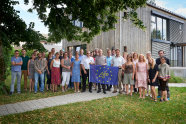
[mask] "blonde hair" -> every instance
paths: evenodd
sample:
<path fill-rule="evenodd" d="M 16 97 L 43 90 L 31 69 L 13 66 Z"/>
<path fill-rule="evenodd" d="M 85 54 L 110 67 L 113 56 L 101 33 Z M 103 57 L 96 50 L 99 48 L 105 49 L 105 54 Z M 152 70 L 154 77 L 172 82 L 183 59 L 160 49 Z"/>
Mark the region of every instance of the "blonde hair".
<path fill-rule="evenodd" d="M 140 63 L 140 56 L 144 57 L 143 58 L 143 62 L 146 62 L 145 56 L 142 54 L 140 54 L 138 60 Z"/>
<path fill-rule="evenodd" d="M 155 60 L 151 57 L 150 60 L 153 62 L 151 63 L 150 64 L 148 60 L 148 62 L 149 70 L 150 68 L 154 69 L 155 64 Z"/>

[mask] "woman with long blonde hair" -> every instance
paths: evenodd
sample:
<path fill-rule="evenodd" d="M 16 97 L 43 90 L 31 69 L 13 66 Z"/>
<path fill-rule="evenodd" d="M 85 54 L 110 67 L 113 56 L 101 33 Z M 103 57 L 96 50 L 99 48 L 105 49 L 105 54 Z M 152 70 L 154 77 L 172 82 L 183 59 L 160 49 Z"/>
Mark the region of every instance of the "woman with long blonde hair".
<path fill-rule="evenodd" d="M 157 100 L 155 88 L 155 86 L 158 86 L 158 80 L 157 82 L 158 72 L 158 65 L 156 64 L 154 59 L 153 58 L 149 58 L 148 61 L 149 70 L 148 71 L 148 82 L 149 82 L 152 94 L 152 98 L 156 103 Z"/>
<path fill-rule="evenodd" d="M 139 57 L 138 63 L 136 63 L 136 75 L 137 85 L 135 85 L 139 88 L 139 92 L 140 96 L 139 98 L 143 98 L 143 100 L 145 97 L 145 90 L 147 87 L 147 74 L 148 76 L 147 68 L 147 64 L 145 58 L 143 54 L 140 54 Z M 143 97 L 142 96 L 142 89 L 143 91 Z"/>

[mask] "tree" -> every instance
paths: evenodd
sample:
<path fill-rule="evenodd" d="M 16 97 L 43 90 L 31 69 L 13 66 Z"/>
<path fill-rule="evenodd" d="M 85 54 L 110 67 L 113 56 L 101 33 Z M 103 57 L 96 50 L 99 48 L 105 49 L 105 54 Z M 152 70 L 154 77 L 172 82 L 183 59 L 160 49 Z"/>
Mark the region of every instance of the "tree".
<path fill-rule="evenodd" d="M 138 19 L 136 10 L 140 7 L 144 6 L 147 0 L 33 0 L 33 7 L 28 10 L 30 12 L 36 10 L 40 19 L 43 21 L 44 25 L 49 28 L 49 41 L 55 41 L 57 42 L 64 38 L 70 41 L 74 40 L 79 41 L 90 42 L 93 38 L 95 36 L 101 32 L 104 31 L 104 32 L 115 28 L 114 25 L 117 21 L 118 18 L 117 13 L 120 11 L 125 11 L 123 19 L 130 19 L 133 23 L 135 25 L 140 28 L 144 29 L 145 28 L 142 21 Z M 11 48 L 11 44 L 19 45 L 20 41 L 26 42 L 25 47 L 32 48 L 36 47 L 37 49 L 41 48 L 41 44 L 39 44 L 39 40 L 41 37 L 38 32 L 34 31 L 32 22 L 28 29 L 23 20 L 18 16 L 17 12 L 12 6 L 19 3 L 17 1 L 9 0 L 1 0 L 0 3 L 1 8 L 0 13 L 0 65 L 1 63 L 0 70 L 2 75 L 0 77 L 0 82 L 4 82 L 5 78 L 4 76 L 6 71 L 5 64 L 3 57 L 3 47 Z M 74 25 L 73 25 L 72 21 L 78 20 L 83 22 L 83 29 Z M 25 4 L 27 4 L 31 1 L 27 0 L 24 0 Z M 49 13 L 46 11 L 49 10 Z"/>
<path fill-rule="evenodd" d="M 118 20 L 117 13 L 120 11 L 125 11 L 125 16 L 122 18 L 126 19 L 130 18 L 129 19 L 137 26 L 143 29 L 145 28 L 142 21 L 138 19 L 136 9 L 143 6 L 146 4 L 146 0 L 33 0 L 33 7 L 28 10 L 31 12 L 34 10 L 36 10 L 40 19 L 44 22 L 45 26 L 49 27 L 49 41 L 60 41 L 60 40 L 65 38 L 69 41 L 75 40 L 78 41 L 90 42 L 93 38 L 95 36 L 101 32 L 104 31 L 104 32 L 114 28 L 114 24 L 117 23 L 117 18 Z M 82 28 L 75 26 L 72 22 L 76 20 L 80 20 L 79 21 L 83 22 L 83 25 L 86 30 L 82 30 Z M 25 0 L 25 4 L 29 4 L 29 0 Z M 47 10 L 49 10 L 48 14 Z"/>
<path fill-rule="evenodd" d="M 26 46 L 27 46 L 31 47 L 28 45 L 32 44 L 32 49 L 43 49 L 44 51 L 44 47 L 40 43 L 40 39 L 44 38 L 38 33 L 39 32 L 34 31 L 33 27 L 34 25 L 32 22 L 28 28 L 27 27 L 27 26 L 23 20 L 21 19 L 20 18 L 17 13 L 19 12 L 14 9 L 13 5 L 18 4 L 18 2 L 16 1 L 6 0 L 2 0 L 4 1 L 0 1 L 1 10 L 0 11 L 0 53 L 0 89 L 4 89 L 2 90 L 6 91 L 6 89 L 3 82 L 5 81 L 6 77 L 7 65 L 7 61 L 5 64 L 5 55 L 3 54 L 4 52 L 6 53 L 11 49 L 11 45 L 13 44 L 15 45 L 19 45 L 20 41 L 22 41 L 26 42 Z"/>

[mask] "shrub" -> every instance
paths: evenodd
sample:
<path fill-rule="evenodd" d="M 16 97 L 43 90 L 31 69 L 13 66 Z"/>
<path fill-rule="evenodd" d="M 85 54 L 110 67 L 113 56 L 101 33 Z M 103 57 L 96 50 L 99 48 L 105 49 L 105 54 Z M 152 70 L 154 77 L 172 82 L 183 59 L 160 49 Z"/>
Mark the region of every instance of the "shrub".
<path fill-rule="evenodd" d="M 169 83 L 184 83 L 185 81 L 183 78 L 175 76 L 172 72 L 171 74 L 171 78 L 169 79 Z"/>

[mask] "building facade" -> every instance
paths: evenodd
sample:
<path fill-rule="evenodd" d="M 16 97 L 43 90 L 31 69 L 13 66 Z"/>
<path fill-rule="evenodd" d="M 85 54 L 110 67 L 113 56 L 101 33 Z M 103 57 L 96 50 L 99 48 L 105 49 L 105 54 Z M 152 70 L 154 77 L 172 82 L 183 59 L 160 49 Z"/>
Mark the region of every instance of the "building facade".
<path fill-rule="evenodd" d="M 144 31 L 136 27 L 132 24 L 130 20 L 126 21 L 122 19 L 124 12 L 119 12 L 118 15 L 119 19 L 117 24 L 115 24 L 115 30 L 111 30 L 107 32 L 103 32 L 94 38 L 89 44 L 87 43 L 74 41 L 72 42 L 63 41 L 63 48 L 67 50 L 68 48 L 74 52 L 79 49 L 83 48 L 87 50 L 93 50 L 96 48 L 102 48 L 106 55 L 106 49 L 118 48 L 123 52 L 125 47 L 127 47 L 128 53 L 133 52 L 141 53 L 142 54 L 146 54 L 146 52 L 151 51 L 153 58 L 158 58 L 158 50 L 164 50 L 166 57 L 171 60 L 171 66 L 186 66 L 186 18 L 182 16 L 178 15 L 163 8 L 159 7 L 154 4 L 147 3 L 146 7 L 140 8 L 137 10 L 138 16 L 143 22 L 147 29 Z"/>

